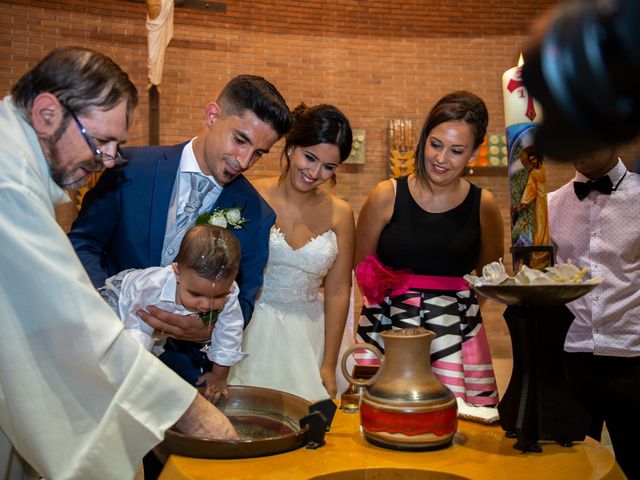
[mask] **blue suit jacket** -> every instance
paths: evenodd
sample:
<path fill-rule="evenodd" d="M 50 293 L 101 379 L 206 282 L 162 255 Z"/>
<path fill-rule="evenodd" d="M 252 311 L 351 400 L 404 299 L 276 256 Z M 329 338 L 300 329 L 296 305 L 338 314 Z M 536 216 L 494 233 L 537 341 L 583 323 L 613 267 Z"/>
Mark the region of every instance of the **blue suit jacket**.
<path fill-rule="evenodd" d="M 163 147 L 134 147 L 124 149 L 123 154 L 130 162 L 125 166 L 104 171 L 96 186 L 85 194 L 81 210 L 69 233 L 69 238 L 95 286 L 102 286 L 108 277 L 128 268 L 144 268 L 160 265 L 160 261 L 170 200 L 179 165 L 180 159 L 185 144 Z M 263 283 L 263 273 L 268 257 L 268 242 L 270 229 L 276 219 L 273 211 L 244 176 L 239 176 L 224 187 L 214 207 L 225 208 L 234 206 L 243 207 L 242 216 L 248 220 L 240 230 L 231 230 L 239 239 L 241 246 L 241 261 L 237 281 L 240 290 L 239 299 L 246 325 L 251 317 L 256 296 Z"/>

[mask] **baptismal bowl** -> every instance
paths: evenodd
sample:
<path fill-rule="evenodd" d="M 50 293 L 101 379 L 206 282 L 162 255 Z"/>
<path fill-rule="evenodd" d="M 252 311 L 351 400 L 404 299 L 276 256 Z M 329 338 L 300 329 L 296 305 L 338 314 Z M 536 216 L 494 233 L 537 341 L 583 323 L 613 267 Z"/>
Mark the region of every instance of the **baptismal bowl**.
<path fill-rule="evenodd" d="M 189 436 L 171 429 L 166 432 L 164 441 L 153 450 L 163 463 L 172 454 L 190 457 L 216 459 L 243 458 L 256 457 L 285 452 L 302 447 L 309 442 L 309 425 L 301 429 L 299 420 L 309 414 L 309 408 L 311 403 L 300 397 L 284 392 L 265 388 L 245 386 L 228 386 L 229 394 L 227 399 L 215 404 L 231 421 L 239 435 L 239 440 L 218 440 Z"/>
<path fill-rule="evenodd" d="M 523 285 L 490 285 L 474 286 L 473 288 L 480 294 L 504 304 L 511 305 L 550 306 L 555 306 L 562 305 L 577 299 L 591 291 L 598 283 L 580 283 L 578 284 Z"/>

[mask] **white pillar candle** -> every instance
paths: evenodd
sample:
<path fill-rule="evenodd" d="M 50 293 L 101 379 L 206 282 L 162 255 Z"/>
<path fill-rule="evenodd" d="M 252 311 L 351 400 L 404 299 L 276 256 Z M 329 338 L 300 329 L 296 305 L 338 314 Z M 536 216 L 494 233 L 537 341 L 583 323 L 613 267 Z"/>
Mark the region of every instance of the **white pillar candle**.
<path fill-rule="evenodd" d="M 548 217 L 546 199 L 546 184 L 542 153 L 534 146 L 534 133 L 542 120 L 542 111 L 540 106 L 528 93 L 521 78 L 522 56 L 518 66 L 509 69 L 502 75 L 502 82 L 506 133 L 508 152 L 508 163 L 511 209 L 512 246 L 519 247 L 549 244 Z M 544 266 L 541 258 L 536 264 L 528 266 Z"/>
<path fill-rule="evenodd" d="M 505 120 L 505 127 L 508 128 L 512 125 L 524 123 L 542 123 L 542 110 L 540 105 L 528 93 L 523 83 L 521 75 L 521 70 L 523 62 L 521 54 L 518 66 L 513 67 L 504 72 L 502 79 L 503 96 Z"/>

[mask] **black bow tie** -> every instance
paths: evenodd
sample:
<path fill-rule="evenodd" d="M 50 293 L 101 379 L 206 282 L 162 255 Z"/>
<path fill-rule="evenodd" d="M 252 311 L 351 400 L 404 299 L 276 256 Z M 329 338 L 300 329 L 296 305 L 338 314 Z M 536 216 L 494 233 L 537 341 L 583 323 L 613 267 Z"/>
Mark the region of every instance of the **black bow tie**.
<path fill-rule="evenodd" d="M 582 200 L 587 197 L 590 191 L 596 190 L 604 194 L 610 195 L 613 189 L 613 185 L 611 180 L 608 175 L 600 178 L 595 181 L 581 182 L 574 182 L 573 184 L 575 193 L 578 199 Z"/>

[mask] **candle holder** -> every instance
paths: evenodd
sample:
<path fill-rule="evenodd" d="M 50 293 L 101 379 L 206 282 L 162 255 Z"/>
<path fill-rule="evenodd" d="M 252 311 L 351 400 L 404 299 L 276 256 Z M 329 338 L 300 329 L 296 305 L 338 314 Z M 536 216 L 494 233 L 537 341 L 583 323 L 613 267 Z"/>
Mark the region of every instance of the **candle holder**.
<path fill-rule="evenodd" d="M 590 419 L 568 386 L 563 369 L 563 342 L 574 317 L 564 304 L 587 293 L 594 285 L 560 285 L 504 285 L 477 287 L 477 292 L 508 305 L 504 313 L 511 339 L 513 358 L 513 369 L 508 387 L 498 406 L 501 424 L 508 438 L 517 438 L 514 448 L 523 451 L 541 452 L 538 440 L 555 441 L 565 446 L 571 445 L 573 441 L 585 439 Z M 522 266 L 541 270 L 554 264 L 554 247 L 550 245 L 546 194 L 546 179 L 543 154 L 535 146 L 535 135 L 542 122 L 541 110 L 524 86 L 521 76 L 522 56 L 518 66 L 507 70 L 502 77 L 508 161 L 513 266 L 516 273 Z"/>
<path fill-rule="evenodd" d="M 565 379 L 563 365 L 563 352 L 564 340 L 574 317 L 564 304 L 588 294 L 597 284 L 557 284 L 552 285 L 486 285 L 473 288 L 480 294 L 507 305 L 504 316 L 510 334 L 513 358 L 513 367 L 509 384 L 498 406 L 501 425 L 508 438 L 516 438 L 514 448 L 522 451 L 542 452 L 539 441 L 553 441 L 569 447 L 574 441 L 584 441 L 589 425 L 589 416 L 581 406 Z M 550 255 L 553 265 L 553 246 L 530 246 L 526 247 L 513 247 L 526 263 L 527 256 L 541 252 Z"/>

